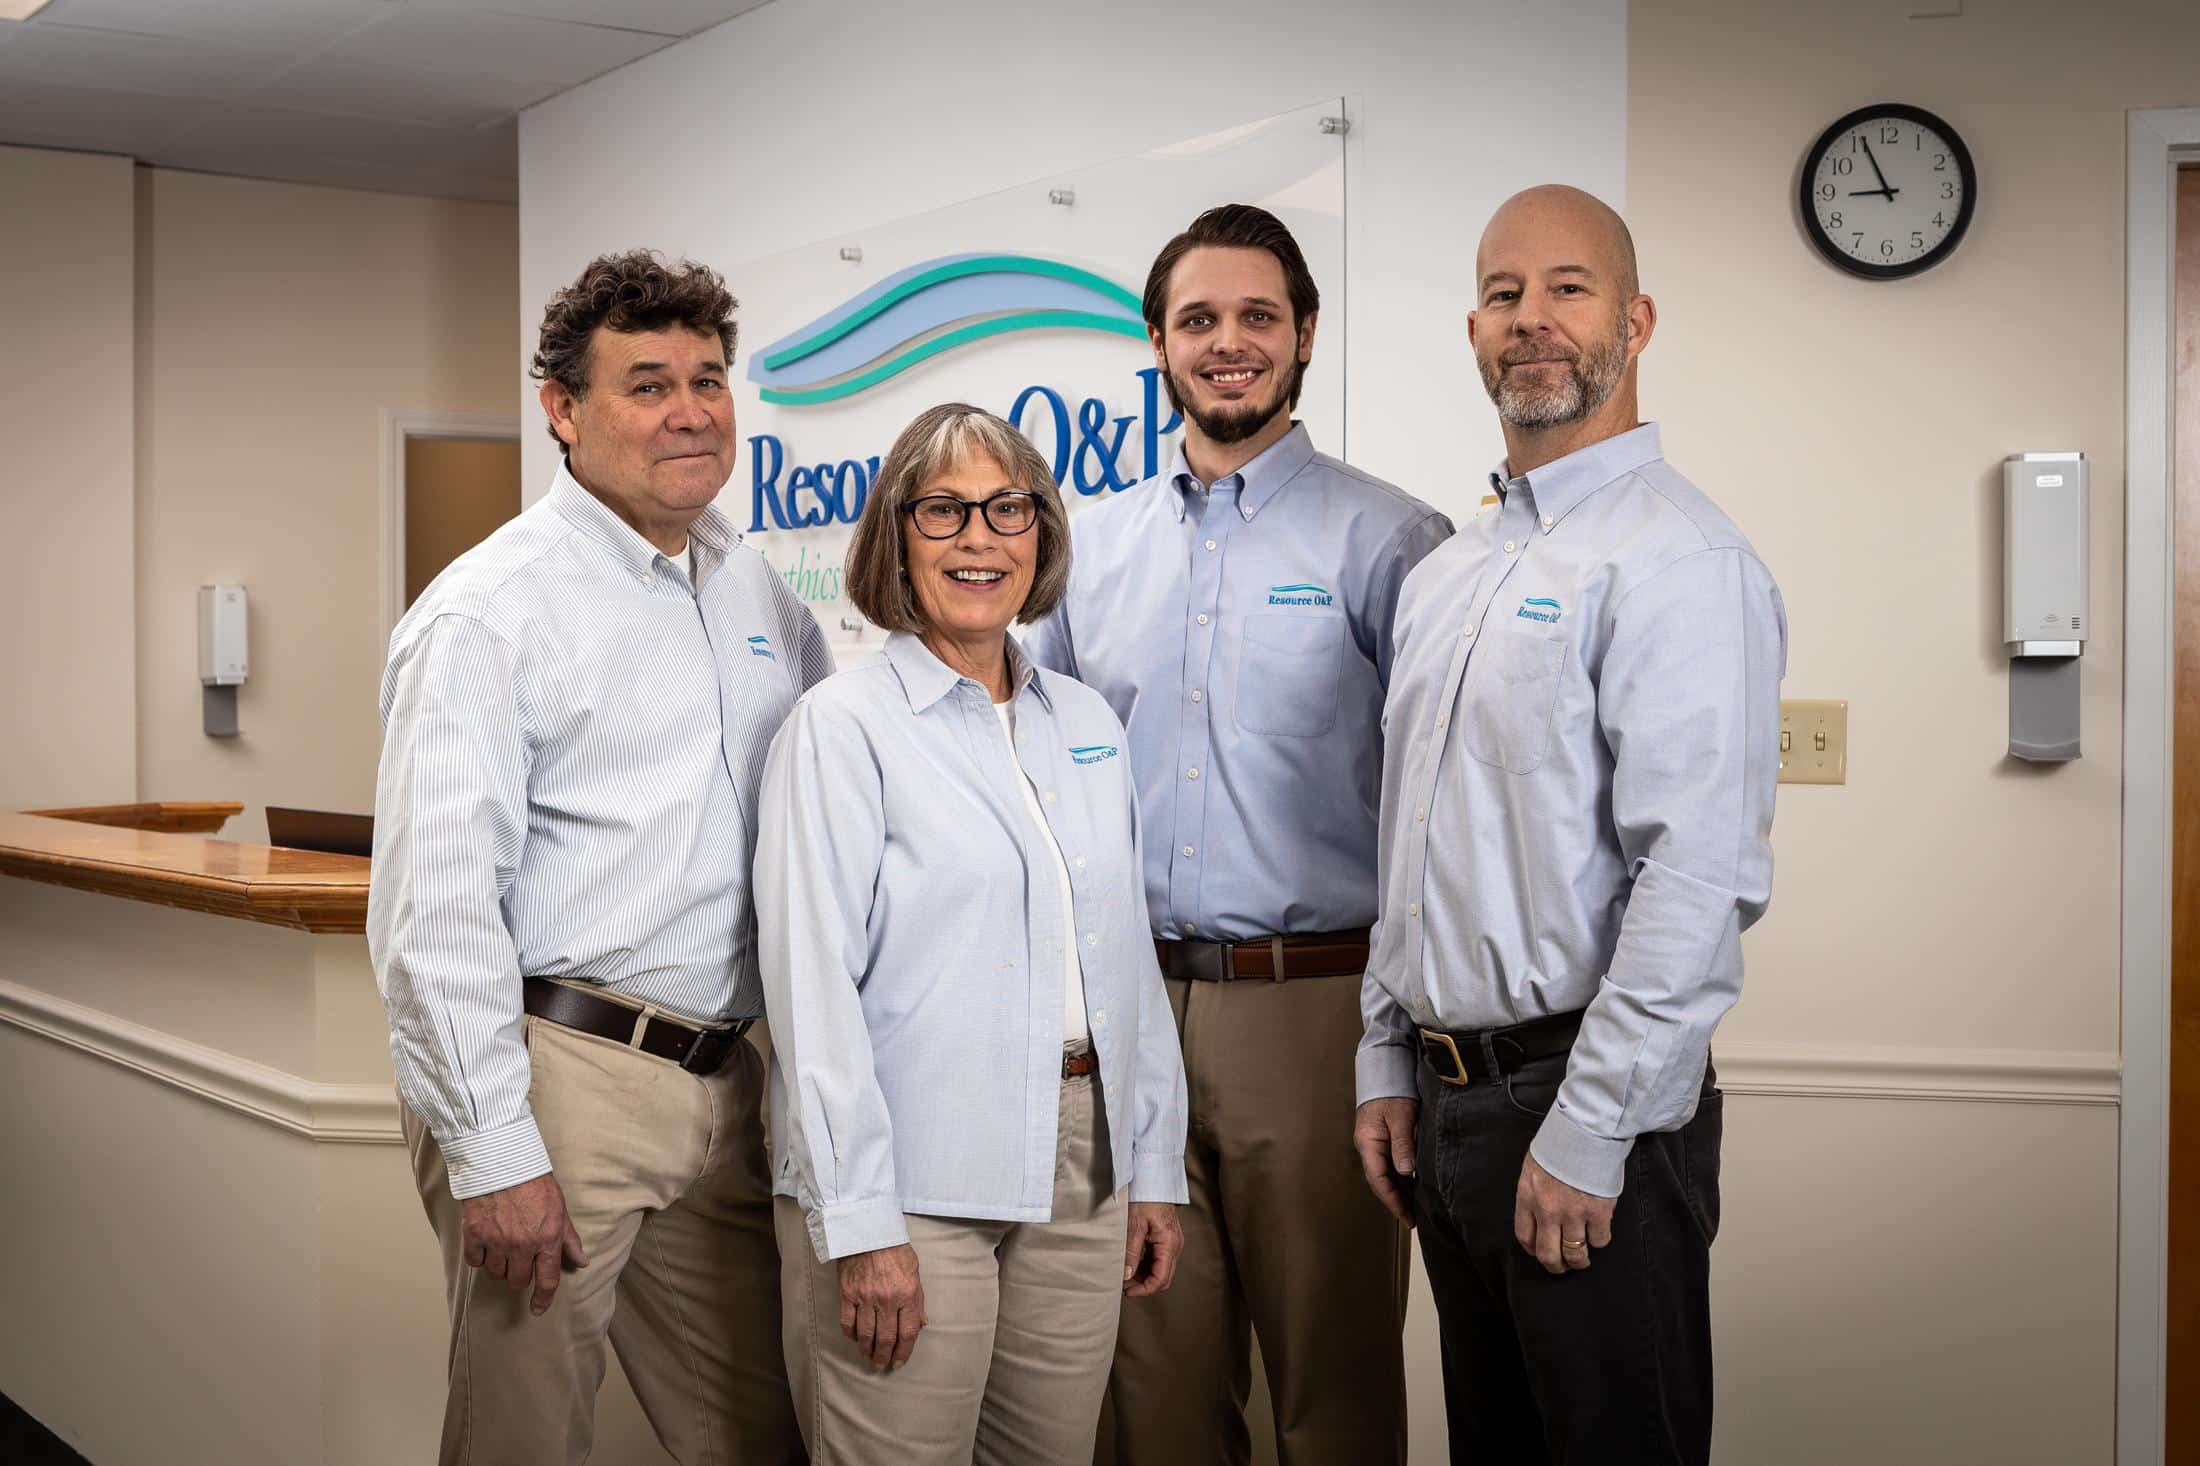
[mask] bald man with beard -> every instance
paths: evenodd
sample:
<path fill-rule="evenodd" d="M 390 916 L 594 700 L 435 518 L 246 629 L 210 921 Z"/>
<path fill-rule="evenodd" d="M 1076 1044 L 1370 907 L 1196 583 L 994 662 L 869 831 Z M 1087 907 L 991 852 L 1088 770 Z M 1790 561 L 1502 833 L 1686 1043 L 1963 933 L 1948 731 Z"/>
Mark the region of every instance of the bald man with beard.
<path fill-rule="evenodd" d="M 1554 186 L 1528 190 L 1503 204 L 1481 237 L 1469 334 L 1508 449 L 1491 482 L 1496 502 L 1415 568 L 1400 593 L 1380 813 L 1381 909 L 1364 986 L 1355 1141 L 1371 1188 L 1396 1215 L 1415 1222 L 1440 1321 L 1452 1461 L 1573 1466 L 1708 1462 L 1713 1418 L 1708 1251 L 1717 1226 L 1721 1101 L 1710 1059 L 1711 1034 L 1741 988 L 1740 935 L 1767 907 L 1786 621 L 1775 582 L 1735 525 L 1661 456 L 1657 427 L 1638 420 L 1637 364 L 1657 325 L 1624 222 L 1590 194 Z"/>

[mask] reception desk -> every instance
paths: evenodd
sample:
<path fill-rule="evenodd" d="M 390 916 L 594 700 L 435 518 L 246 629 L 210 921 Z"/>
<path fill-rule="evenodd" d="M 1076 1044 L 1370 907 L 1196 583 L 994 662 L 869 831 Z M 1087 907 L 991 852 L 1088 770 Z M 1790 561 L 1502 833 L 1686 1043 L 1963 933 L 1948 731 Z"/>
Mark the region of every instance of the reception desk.
<path fill-rule="evenodd" d="M 411 1179 L 387 1053 L 386 1025 L 362 938 L 370 862 L 210 838 L 235 805 L 147 805 L 0 816 L 0 1033 L 0 1240 L 0 1389 L 98 1466 L 384 1466 L 433 1460 L 448 1347 L 438 1256 Z M 612 1365 L 595 1458 L 620 1463 L 665 1461 Z"/>

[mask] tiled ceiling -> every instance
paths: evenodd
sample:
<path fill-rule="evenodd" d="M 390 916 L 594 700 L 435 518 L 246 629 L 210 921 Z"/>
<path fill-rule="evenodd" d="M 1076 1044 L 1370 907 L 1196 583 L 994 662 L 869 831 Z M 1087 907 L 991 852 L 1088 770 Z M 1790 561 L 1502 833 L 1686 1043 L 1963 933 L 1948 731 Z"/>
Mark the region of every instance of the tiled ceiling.
<path fill-rule="evenodd" d="M 765 3 L 761 0 L 53 0 L 27 22 L 0 21 L 0 143 L 129 154 L 147 164 L 312 183 L 502 201 L 517 199 L 517 111 Z"/>

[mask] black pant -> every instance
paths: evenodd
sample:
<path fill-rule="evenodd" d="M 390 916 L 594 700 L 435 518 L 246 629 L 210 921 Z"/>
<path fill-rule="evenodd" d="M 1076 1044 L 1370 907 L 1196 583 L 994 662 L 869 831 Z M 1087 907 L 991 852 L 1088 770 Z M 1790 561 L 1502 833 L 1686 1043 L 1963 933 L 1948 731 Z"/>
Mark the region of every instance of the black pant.
<path fill-rule="evenodd" d="M 1722 1097 L 1708 1068 L 1698 1112 L 1680 1131 L 1640 1136 L 1628 1160 L 1609 1245 L 1594 1251 L 1590 1269 L 1551 1275 L 1517 1243 L 1514 1231 L 1515 1192 L 1528 1148 L 1565 1075 L 1565 1054 L 1534 1062 L 1501 1083 L 1447 1086 L 1421 1065 L 1415 1209 L 1423 1258 L 1439 1315 L 1451 1459 L 1455 1466 L 1701 1466 L 1709 1460 L 1713 1397 L 1708 1250 L 1717 1228 Z"/>

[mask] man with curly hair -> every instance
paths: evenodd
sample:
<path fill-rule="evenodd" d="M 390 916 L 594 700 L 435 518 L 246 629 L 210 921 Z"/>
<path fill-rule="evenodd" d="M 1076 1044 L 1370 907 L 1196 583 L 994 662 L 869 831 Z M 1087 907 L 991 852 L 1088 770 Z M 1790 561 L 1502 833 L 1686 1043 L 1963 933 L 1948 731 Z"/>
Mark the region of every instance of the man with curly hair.
<path fill-rule="evenodd" d="M 832 670 L 816 621 L 712 502 L 731 474 L 737 449 L 729 384 L 735 301 L 711 269 L 636 252 L 597 259 L 546 308 L 533 367 L 550 430 L 564 454 L 549 494 L 438 575 L 394 630 L 380 696 L 384 727 L 368 930 L 418 1187 L 442 1249 L 452 1326 L 441 1460 L 543 1466 L 588 1458 L 607 1339 L 665 1448 L 680 1462 L 780 1463 L 804 1459 L 783 1370 L 777 1257 L 762 1133 L 763 1063 L 742 1035 L 763 1010 L 749 881 L 761 773 L 769 741 L 801 693 Z"/>

